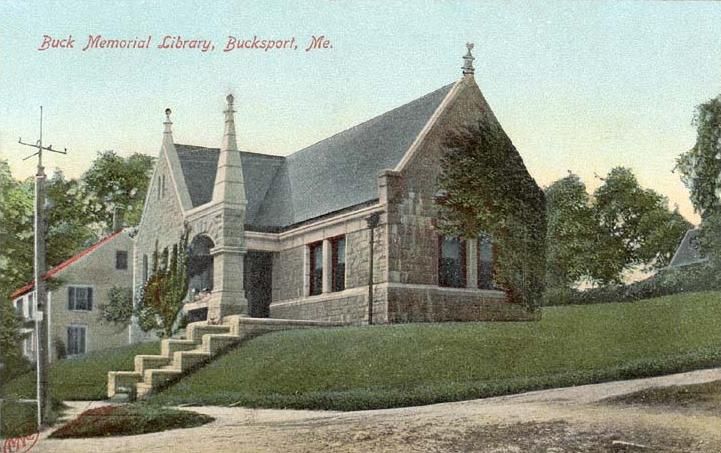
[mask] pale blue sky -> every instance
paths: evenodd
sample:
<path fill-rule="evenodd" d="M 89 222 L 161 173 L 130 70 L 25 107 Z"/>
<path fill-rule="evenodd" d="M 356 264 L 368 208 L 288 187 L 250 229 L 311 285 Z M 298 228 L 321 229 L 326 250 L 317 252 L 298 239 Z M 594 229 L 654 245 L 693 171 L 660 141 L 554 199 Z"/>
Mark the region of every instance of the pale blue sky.
<path fill-rule="evenodd" d="M 172 107 L 175 142 L 212 146 L 221 143 L 223 98 L 230 91 L 236 95 L 239 144 L 248 151 L 287 154 L 458 79 L 466 40 L 475 42 L 477 81 L 496 114 L 521 153 L 531 173 L 543 186 L 573 170 L 594 188 L 593 173 L 604 174 L 615 165 L 632 166 L 642 183 L 667 195 L 689 219 L 695 220 L 685 189 L 672 171 L 675 156 L 694 144 L 695 132 L 691 122 L 694 106 L 721 92 L 721 4 L 698 2 L 384 2 L 305 1 L 297 2 L 223 1 L 128 2 L 98 6 L 97 2 L 31 2 L 10 0 L 0 3 L 0 156 L 9 159 L 16 176 L 32 175 L 32 162 L 19 160 L 28 152 L 17 144 L 18 135 L 29 141 L 37 137 L 38 105 L 45 105 L 45 143 L 70 149 L 70 156 L 49 158 L 48 168 L 61 167 L 69 176 L 79 176 L 99 150 L 113 149 L 125 155 L 135 152 L 157 155 L 161 141 L 164 108 Z M 298 51 L 221 51 L 228 35 L 288 39 L 294 35 L 300 44 Z M 81 50 L 90 34 L 129 39 L 153 36 L 151 50 Z M 164 34 L 214 40 L 215 52 L 154 49 Z M 61 38 L 72 33 L 77 48 L 37 51 L 44 33 Z M 306 53 L 302 49 L 312 34 L 323 34 L 332 41 L 333 49 Z"/>

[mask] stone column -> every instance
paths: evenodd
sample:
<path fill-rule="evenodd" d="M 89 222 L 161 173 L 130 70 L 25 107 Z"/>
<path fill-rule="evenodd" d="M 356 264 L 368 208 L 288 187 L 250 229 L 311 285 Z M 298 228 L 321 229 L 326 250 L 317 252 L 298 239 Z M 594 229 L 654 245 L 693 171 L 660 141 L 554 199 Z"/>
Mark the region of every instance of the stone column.
<path fill-rule="evenodd" d="M 466 246 L 466 288 L 478 288 L 478 246 L 477 239 L 474 238 L 465 240 Z"/>
<path fill-rule="evenodd" d="M 244 263 L 245 249 L 241 247 L 220 246 L 212 249 L 211 254 L 213 258 L 213 288 L 208 306 L 208 321 L 212 323 L 220 322 L 224 316 L 238 314 L 248 314 L 248 305 L 244 289 Z"/>
<path fill-rule="evenodd" d="M 328 293 L 332 291 L 332 245 L 330 239 L 324 239 L 322 245 L 322 251 L 323 255 L 322 262 L 323 266 L 322 277 L 322 293 Z"/>

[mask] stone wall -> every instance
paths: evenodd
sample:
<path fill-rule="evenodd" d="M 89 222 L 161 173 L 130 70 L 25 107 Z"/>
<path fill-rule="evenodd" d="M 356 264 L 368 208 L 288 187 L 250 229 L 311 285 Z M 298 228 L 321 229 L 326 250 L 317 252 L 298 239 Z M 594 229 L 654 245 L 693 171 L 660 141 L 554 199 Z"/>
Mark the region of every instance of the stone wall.
<path fill-rule="evenodd" d="M 315 320 L 359 324 L 367 323 L 368 318 L 367 287 L 362 287 L 335 293 L 325 294 L 271 304 L 270 311 L 271 318 Z M 374 323 L 386 323 L 387 319 L 386 288 L 377 286 L 374 290 Z"/>
<path fill-rule="evenodd" d="M 424 287 L 410 285 L 406 287 L 397 287 L 391 286 L 388 290 L 388 323 L 411 322 L 473 321 L 511 321 L 538 320 L 541 312 L 530 313 L 523 306 L 506 302 L 504 293 L 497 291 L 441 288 L 432 286 Z"/>

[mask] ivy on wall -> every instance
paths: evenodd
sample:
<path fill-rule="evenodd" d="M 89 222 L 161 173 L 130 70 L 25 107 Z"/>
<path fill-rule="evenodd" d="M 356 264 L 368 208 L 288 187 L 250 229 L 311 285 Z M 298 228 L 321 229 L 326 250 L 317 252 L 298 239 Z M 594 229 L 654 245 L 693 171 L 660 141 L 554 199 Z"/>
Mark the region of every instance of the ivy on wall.
<path fill-rule="evenodd" d="M 440 191 L 436 199 L 439 210 L 438 227 L 443 234 L 476 239 L 482 232 L 492 235 L 495 255 L 494 270 L 494 280 L 508 295 L 509 301 L 522 304 L 533 310 L 539 306 L 543 289 L 545 266 L 545 247 L 546 227 L 544 194 L 529 174 L 520 156 L 510 140 L 495 121 L 483 120 L 449 131 L 443 141 L 443 156 L 441 160 Z"/>

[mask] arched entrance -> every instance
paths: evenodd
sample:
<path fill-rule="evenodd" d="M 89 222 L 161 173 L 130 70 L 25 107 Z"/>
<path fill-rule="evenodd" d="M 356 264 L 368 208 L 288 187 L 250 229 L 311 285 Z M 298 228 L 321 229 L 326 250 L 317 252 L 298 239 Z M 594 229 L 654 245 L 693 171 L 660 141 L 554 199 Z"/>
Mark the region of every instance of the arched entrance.
<path fill-rule="evenodd" d="M 189 277 L 189 290 L 191 298 L 198 294 L 211 292 L 213 288 L 213 257 L 210 252 L 214 245 L 213 241 L 208 236 L 200 235 L 195 237 L 191 243 L 189 250 L 188 275 Z"/>

